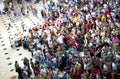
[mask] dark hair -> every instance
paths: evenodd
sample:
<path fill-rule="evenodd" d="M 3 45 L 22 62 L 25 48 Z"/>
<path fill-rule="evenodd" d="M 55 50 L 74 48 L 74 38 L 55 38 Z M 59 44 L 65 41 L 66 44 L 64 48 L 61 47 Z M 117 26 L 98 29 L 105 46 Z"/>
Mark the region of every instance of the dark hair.
<path fill-rule="evenodd" d="M 15 61 L 15 63 L 18 63 L 18 61 Z"/>
<path fill-rule="evenodd" d="M 32 58 L 29 60 L 32 61 Z"/>

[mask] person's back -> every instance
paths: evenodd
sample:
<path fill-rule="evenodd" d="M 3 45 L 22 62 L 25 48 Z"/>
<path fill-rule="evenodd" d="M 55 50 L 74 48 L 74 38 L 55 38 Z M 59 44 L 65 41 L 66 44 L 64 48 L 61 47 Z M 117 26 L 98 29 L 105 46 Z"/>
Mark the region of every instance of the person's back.
<path fill-rule="evenodd" d="M 16 69 L 19 68 L 19 65 L 17 61 L 15 61 L 15 67 Z"/>
<path fill-rule="evenodd" d="M 24 61 L 24 65 L 26 65 L 27 66 L 29 62 L 29 61 L 25 56 Z"/>
<path fill-rule="evenodd" d="M 31 67 L 34 68 L 34 62 L 32 61 L 32 57 L 30 60 Z"/>
<path fill-rule="evenodd" d="M 16 71 L 18 74 L 18 79 L 23 79 L 22 73 L 23 71 L 24 70 L 20 68 L 22 67 L 18 67 L 16 70 Z"/>
<path fill-rule="evenodd" d="M 33 7 L 32 6 L 31 11 L 34 12 L 35 8 Z"/>
<path fill-rule="evenodd" d="M 118 38 L 117 37 L 113 37 L 112 39 L 112 43 L 115 44 L 119 42 Z"/>

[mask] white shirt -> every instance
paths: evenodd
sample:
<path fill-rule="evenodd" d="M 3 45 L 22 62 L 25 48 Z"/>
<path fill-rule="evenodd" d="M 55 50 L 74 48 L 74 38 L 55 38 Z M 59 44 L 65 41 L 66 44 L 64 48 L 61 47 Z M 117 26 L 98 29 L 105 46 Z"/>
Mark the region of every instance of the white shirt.
<path fill-rule="evenodd" d="M 47 41 L 50 41 L 51 39 L 49 35 L 47 38 Z"/>
<path fill-rule="evenodd" d="M 117 70 L 117 67 L 115 63 L 113 61 L 112 66 L 113 71 L 114 70 Z"/>
<path fill-rule="evenodd" d="M 33 52 L 33 56 L 36 58 L 38 55 L 38 53 L 35 49 Z"/>
<path fill-rule="evenodd" d="M 103 4 L 104 8 L 106 9 L 108 7 L 107 4 Z"/>
<path fill-rule="evenodd" d="M 120 55 L 116 55 L 116 61 L 119 61 L 120 59 Z"/>
<path fill-rule="evenodd" d="M 12 3 L 10 1 L 9 6 L 11 9 L 12 7 Z"/>
<path fill-rule="evenodd" d="M 58 43 L 62 44 L 63 42 L 63 37 L 65 36 L 59 36 L 57 40 Z"/>
<path fill-rule="evenodd" d="M 42 49 L 42 45 L 39 43 L 38 42 L 37 47 Z"/>
<path fill-rule="evenodd" d="M 86 19 L 87 21 L 90 17 L 91 19 L 91 15 L 89 14 L 86 15 Z"/>
<path fill-rule="evenodd" d="M 49 47 L 52 48 L 53 46 L 53 45 L 52 41 L 48 41 Z"/>
<path fill-rule="evenodd" d="M 104 63 L 103 68 L 103 70 L 106 71 L 108 70 L 107 64 L 106 66 Z"/>
<path fill-rule="evenodd" d="M 94 38 L 95 34 L 96 33 L 92 33 L 91 37 Z"/>
<path fill-rule="evenodd" d="M 110 44 L 111 43 L 110 38 L 108 38 L 106 37 L 104 41 Z"/>
<path fill-rule="evenodd" d="M 84 64 L 84 70 L 88 70 L 89 68 L 87 64 L 85 62 Z"/>
<path fill-rule="evenodd" d="M 98 36 L 97 36 L 95 38 L 97 45 L 100 41 L 100 37 Z"/>
<path fill-rule="evenodd" d="M 54 58 L 52 59 L 53 63 L 56 63 L 56 58 Z"/>
<path fill-rule="evenodd" d="M 97 15 L 95 14 L 97 13 L 93 12 L 90 14 L 94 17 Z"/>
<path fill-rule="evenodd" d="M 46 69 L 44 68 L 42 68 L 40 72 L 40 74 L 45 75 L 46 73 Z"/>

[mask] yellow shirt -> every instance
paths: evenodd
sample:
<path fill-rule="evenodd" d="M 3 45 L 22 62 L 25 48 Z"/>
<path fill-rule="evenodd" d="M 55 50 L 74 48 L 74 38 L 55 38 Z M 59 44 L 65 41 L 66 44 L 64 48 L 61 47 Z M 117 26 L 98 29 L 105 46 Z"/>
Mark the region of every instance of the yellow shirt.
<path fill-rule="evenodd" d="M 76 23 L 77 22 L 77 18 L 75 16 L 73 19 L 73 23 Z"/>
<path fill-rule="evenodd" d="M 105 32 L 101 32 L 101 36 L 104 37 L 105 36 Z"/>
<path fill-rule="evenodd" d="M 102 22 L 106 22 L 106 19 L 104 15 L 102 15 L 101 20 Z"/>
<path fill-rule="evenodd" d="M 78 71 L 81 67 L 81 64 L 79 63 L 75 65 L 75 67 Z"/>
<path fill-rule="evenodd" d="M 22 35 L 24 34 L 20 33 L 18 35 L 19 38 L 22 38 Z"/>

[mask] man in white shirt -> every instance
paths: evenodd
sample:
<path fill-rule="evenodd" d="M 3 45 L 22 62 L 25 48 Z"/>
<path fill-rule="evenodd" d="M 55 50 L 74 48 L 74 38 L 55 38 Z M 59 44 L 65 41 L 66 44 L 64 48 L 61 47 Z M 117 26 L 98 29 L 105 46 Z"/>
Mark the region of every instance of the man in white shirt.
<path fill-rule="evenodd" d="M 117 66 L 115 62 L 112 62 L 112 70 L 115 71 L 117 70 Z"/>
<path fill-rule="evenodd" d="M 39 56 L 38 51 L 38 49 L 36 47 L 33 51 L 33 57 L 36 58 Z"/>
<path fill-rule="evenodd" d="M 40 72 L 41 75 L 45 76 L 45 75 L 47 71 L 46 70 L 42 65 Z"/>
<path fill-rule="evenodd" d="M 9 8 L 12 8 L 13 5 L 12 2 L 9 2 Z"/>
<path fill-rule="evenodd" d="M 48 44 L 51 49 L 53 47 L 53 43 L 51 39 L 49 42 L 48 40 Z"/>
<path fill-rule="evenodd" d="M 60 35 L 59 35 L 57 39 L 57 41 L 59 44 L 63 44 L 63 40 L 64 36 Z"/>

